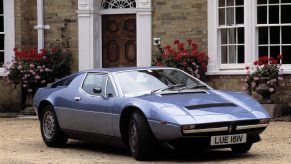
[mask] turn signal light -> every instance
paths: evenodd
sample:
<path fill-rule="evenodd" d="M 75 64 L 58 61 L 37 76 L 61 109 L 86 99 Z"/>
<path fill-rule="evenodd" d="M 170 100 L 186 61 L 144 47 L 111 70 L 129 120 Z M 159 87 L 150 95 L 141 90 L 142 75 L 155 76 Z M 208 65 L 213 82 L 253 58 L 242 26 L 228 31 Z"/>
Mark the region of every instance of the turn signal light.
<path fill-rule="evenodd" d="M 194 125 L 182 125 L 182 130 L 191 130 L 196 128 L 196 126 Z"/>
<path fill-rule="evenodd" d="M 270 119 L 268 118 L 264 119 L 260 119 L 259 121 L 259 124 L 268 124 L 270 121 Z"/>

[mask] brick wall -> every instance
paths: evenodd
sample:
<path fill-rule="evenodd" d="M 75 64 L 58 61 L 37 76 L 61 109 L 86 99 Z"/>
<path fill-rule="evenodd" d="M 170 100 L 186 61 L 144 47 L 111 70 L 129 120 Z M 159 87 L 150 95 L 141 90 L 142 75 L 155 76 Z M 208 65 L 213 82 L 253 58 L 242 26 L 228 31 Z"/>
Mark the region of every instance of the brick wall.
<path fill-rule="evenodd" d="M 78 37 L 77 12 L 76 14 L 77 6 L 77 0 L 44 0 L 44 25 L 50 25 L 50 29 L 45 31 L 45 48 L 49 48 L 52 43 L 61 38 L 61 34 L 60 29 L 63 25 L 65 19 L 70 19 L 68 27 L 71 35 L 71 50 L 73 54 L 73 62 L 71 66 L 72 72 L 78 71 Z M 16 43 L 16 47 L 21 49 L 25 49 L 37 48 L 37 30 L 34 29 L 34 26 L 37 25 L 37 15 L 36 0 L 15 0 L 15 13 Z"/>
<path fill-rule="evenodd" d="M 177 0 L 179 1 L 171 0 L 153 0 L 152 4 L 153 10 L 152 16 L 153 24 L 153 37 L 160 37 L 162 40 L 162 45 L 166 45 L 169 44 L 173 45 L 175 39 L 183 40 L 185 41 L 190 38 L 197 42 L 200 47 L 200 50 L 207 52 L 207 0 Z"/>

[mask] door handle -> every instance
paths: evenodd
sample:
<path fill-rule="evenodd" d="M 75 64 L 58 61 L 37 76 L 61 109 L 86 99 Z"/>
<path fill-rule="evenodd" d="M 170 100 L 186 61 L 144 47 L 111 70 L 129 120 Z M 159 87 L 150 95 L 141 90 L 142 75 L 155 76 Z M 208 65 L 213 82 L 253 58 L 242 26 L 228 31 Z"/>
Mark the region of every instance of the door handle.
<path fill-rule="evenodd" d="M 80 101 L 81 99 L 81 97 L 75 97 L 75 99 L 74 97 L 75 101 Z"/>

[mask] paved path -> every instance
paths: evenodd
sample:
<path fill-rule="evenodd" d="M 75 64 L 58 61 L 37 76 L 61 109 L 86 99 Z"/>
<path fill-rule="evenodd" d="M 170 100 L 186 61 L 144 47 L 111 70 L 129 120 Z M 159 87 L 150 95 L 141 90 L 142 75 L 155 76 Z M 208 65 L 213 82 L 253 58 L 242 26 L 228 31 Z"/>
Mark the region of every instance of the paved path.
<path fill-rule="evenodd" d="M 130 155 L 127 150 L 112 147 L 96 145 L 70 140 L 68 146 L 64 148 L 50 148 L 46 147 L 41 138 L 39 128 L 39 121 L 33 118 L 0 118 L 0 164 L 11 163 L 91 163 L 138 163 Z M 186 155 L 181 153 L 178 155 L 171 152 L 165 153 L 154 163 L 180 163 L 184 162 L 191 163 L 268 163 L 291 163 L 291 122 L 272 122 L 266 131 L 262 134 L 263 141 L 254 145 L 250 152 L 244 155 L 233 155 L 229 149 L 211 151 L 189 154 Z"/>

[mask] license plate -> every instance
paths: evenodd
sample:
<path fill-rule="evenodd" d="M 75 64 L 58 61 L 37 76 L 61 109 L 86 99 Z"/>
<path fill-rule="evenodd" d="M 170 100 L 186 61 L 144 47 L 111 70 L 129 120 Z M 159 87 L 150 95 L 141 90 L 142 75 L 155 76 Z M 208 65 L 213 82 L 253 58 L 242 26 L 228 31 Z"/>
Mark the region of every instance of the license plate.
<path fill-rule="evenodd" d="M 246 143 L 247 135 L 248 134 L 237 134 L 233 135 L 228 135 L 216 136 L 212 136 L 211 139 L 211 146 L 220 145 L 238 144 L 242 143 Z"/>

